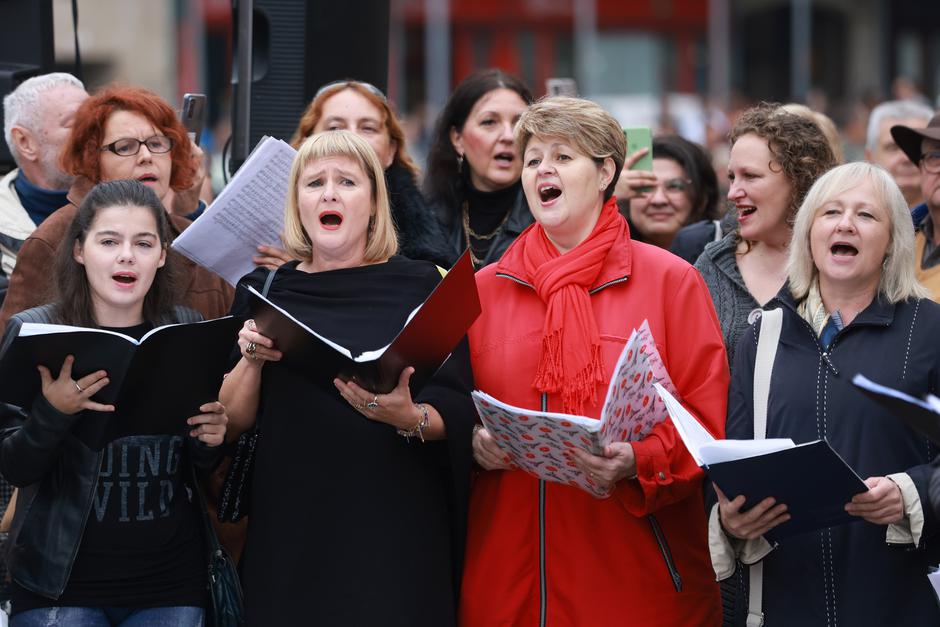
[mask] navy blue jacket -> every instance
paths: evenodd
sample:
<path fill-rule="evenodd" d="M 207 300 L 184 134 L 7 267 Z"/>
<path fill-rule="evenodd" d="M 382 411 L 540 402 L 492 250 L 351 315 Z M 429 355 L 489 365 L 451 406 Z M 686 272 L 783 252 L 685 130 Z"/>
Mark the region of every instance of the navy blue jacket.
<path fill-rule="evenodd" d="M 860 521 L 786 539 L 764 561 L 764 610 L 767 627 L 798 625 L 802 627 L 840 625 L 865 626 L 904 625 L 908 627 L 940 625 L 940 608 L 926 578 L 928 564 L 937 563 L 940 523 L 928 503 L 929 463 L 938 449 L 856 390 L 850 381 L 858 371 L 874 381 L 919 396 L 940 388 L 940 305 L 927 300 L 913 300 L 893 305 L 877 299 L 838 334 L 825 353 L 810 326 L 797 312 L 787 286 L 766 308 L 784 307 L 783 325 L 772 374 L 768 405 L 767 438 L 788 437 L 799 443 L 825 438 L 863 479 L 907 471 L 919 491 L 926 518 L 920 547 L 886 545 L 886 527 Z M 727 438 L 746 439 L 753 438 L 753 378 L 759 322 L 747 329 L 737 346 L 729 397 Z"/>

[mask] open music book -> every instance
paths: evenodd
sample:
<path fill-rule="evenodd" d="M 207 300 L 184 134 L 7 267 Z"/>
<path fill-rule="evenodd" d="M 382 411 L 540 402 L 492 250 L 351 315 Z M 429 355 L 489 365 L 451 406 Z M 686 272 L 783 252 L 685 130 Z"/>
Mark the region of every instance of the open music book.
<path fill-rule="evenodd" d="M 544 480 L 578 486 L 599 496 L 604 494 L 591 478 L 579 470 L 574 463 L 565 457 L 565 452 L 575 446 L 599 456 L 607 443 L 640 440 L 667 417 L 665 407 L 654 391 L 653 384 L 658 383 L 674 388 L 645 319 L 640 328 L 633 331 L 620 356 L 608 388 L 600 419 L 557 413 L 536 411 L 509 405 L 481 391 L 473 391 L 473 398 L 482 421 L 515 465 Z"/>

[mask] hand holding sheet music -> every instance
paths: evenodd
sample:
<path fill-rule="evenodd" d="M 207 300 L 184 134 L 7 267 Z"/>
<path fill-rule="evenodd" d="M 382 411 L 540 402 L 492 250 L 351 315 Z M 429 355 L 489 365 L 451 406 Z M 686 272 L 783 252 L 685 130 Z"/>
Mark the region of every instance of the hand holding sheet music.
<path fill-rule="evenodd" d="M 74 427 L 75 436 L 97 451 L 113 439 L 127 435 L 176 434 L 188 431 L 184 420 L 200 413 L 202 404 L 216 400 L 239 323 L 232 316 L 204 322 L 161 326 L 150 331 L 139 340 L 109 330 L 50 324 L 25 323 L 0 361 L 0 400 L 28 410 L 41 392 L 41 379 L 36 366 L 45 366 L 50 373 L 58 374 L 68 355 L 75 357 L 67 381 L 79 381 L 83 388 L 88 376 L 102 371 L 107 373 L 107 384 L 99 387 L 90 398 L 95 403 L 114 406 L 115 412 L 86 411 Z"/>
<path fill-rule="evenodd" d="M 355 355 L 347 348 L 322 335 L 249 286 L 251 299 L 249 307 L 258 332 L 274 342 L 274 348 L 281 352 L 283 364 L 301 371 L 315 383 L 331 388 L 335 377 L 353 381 L 374 394 L 383 394 L 394 390 L 404 368 L 411 366 L 415 368 L 410 384 L 413 395 L 431 378 L 464 336 L 481 311 L 471 258 L 465 253 L 421 305 L 412 312 L 402 330 L 384 346 Z"/>
<path fill-rule="evenodd" d="M 646 320 L 631 335 L 620 356 L 610 383 L 600 419 L 556 413 L 535 411 L 509 405 L 481 391 L 473 391 L 473 398 L 484 425 L 513 463 L 541 479 L 576 486 L 598 496 L 607 494 L 609 486 L 603 485 L 581 470 L 577 462 L 570 458 L 570 449 L 579 448 L 595 456 L 602 456 L 605 446 L 614 443 L 635 441 L 643 438 L 660 422 L 666 419 L 666 410 L 652 386 L 655 381 L 672 388 L 672 384 L 658 351 Z"/>

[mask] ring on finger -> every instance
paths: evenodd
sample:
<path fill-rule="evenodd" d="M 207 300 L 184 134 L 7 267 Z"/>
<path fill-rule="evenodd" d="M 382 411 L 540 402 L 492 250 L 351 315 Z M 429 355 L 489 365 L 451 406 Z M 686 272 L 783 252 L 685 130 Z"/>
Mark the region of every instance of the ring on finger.
<path fill-rule="evenodd" d="M 377 395 L 374 395 L 373 400 L 368 403 L 367 403 L 366 407 L 371 410 L 377 409 L 379 407 L 379 403 L 377 401 Z"/>
<path fill-rule="evenodd" d="M 73 381 L 74 384 L 77 390 L 80 394 L 84 392 L 84 390 L 79 384 L 77 381 Z"/>
<path fill-rule="evenodd" d="M 251 340 L 246 346 L 245 351 L 250 358 L 254 359 L 257 349 L 257 344 Z"/>

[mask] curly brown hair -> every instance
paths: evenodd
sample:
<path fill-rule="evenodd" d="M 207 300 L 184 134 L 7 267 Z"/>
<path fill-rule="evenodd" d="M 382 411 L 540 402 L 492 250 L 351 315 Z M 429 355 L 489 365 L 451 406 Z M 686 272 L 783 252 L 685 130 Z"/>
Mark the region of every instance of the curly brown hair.
<path fill-rule="evenodd" d="M 826 136 L 815 122 L 782 109 L 780 104 L 764 102 L 746 111 L 739 117 L 731 131 L 729 137 L 732 146 L 741 136 L 753 134 L 766 141 L 775 163 L 769 165 L 774 171 L 779 167 L 792 186 L 788 223 L 792 224 L 795 215 L 809 189 L 820 176 L 836 165 L 835 157 Z"/>

